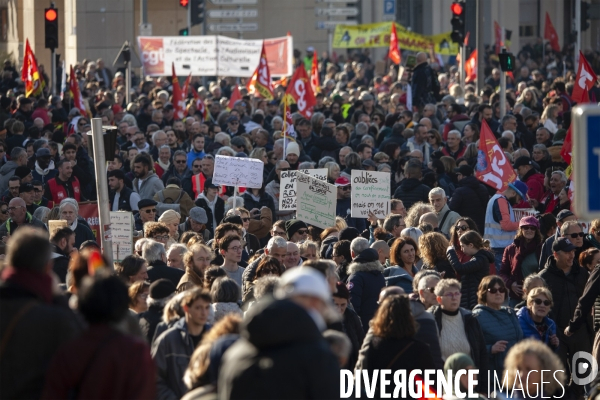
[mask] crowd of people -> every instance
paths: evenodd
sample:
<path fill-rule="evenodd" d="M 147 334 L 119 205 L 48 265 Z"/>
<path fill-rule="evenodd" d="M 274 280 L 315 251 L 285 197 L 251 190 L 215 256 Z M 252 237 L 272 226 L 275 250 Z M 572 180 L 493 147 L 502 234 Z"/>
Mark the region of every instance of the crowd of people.
<path fill-rule="evenodd" d="M 600 220 L 580 221 L 572 209 L 566 163 L 559 154 L 571 120 L 574 69 L 548 47 L 544 59 L 540 46 L 525 46 L 517 55 L 514 78 L 508 78 L 506 115 L 500 115 L 498 60 L 491 47 L 486 53 L 485 86 L 477 93 L 473 84 L 460 85 L 458 69 L 418 52 L 414 69 L 399 77 L 395 65 L 378 74 L 367 52 L 354 52 L 336 59 L 326 54 L 319 60 L 321 87 L 311 118 L 306 118 L 290 105 L 296 138 L 284 137 L 283 96 L 286 82 L 274 82 L 275 99 L 255 98 L 235 77 L 220 78 L 203 87 L 199 76 L 190 80 L 203 102 L 187 92 L 186 118 L 176 119 L 170 79 L 147 77 L 131 88 L 126 87 L 122 72 L 111 72 L 102 61 L 84 60 L 75 67 L 87 112 L 75 107 L 71 94 L 28 99 L 12 62 L 5 61 L 0 91 L 0 252 L 3 256 L 0 289 L 0 398 L 244 399 L 340 398 L 340 370 L 479 369 L 477 392 L 487 399 L 495 376 L 507 376 L 513 399 L 560 395 L 580 399 L 595 386 L 578 386 L 573 355 L 584 351 L 600 358 Z M 134 213 L 134 253 L 113 264 L 102 256 L 96 236 L 79 211 L 80 202 L 97 200 L 94 163 L 89 146 L 90 116 L 118 128 L 117 149 L 107 168 L 110 210 Z M 282 171 L 327 168 L 327 179 L 337 190 L 336 224 L 323 229 L 297 219 L 294 210 L 279 209 Z M 391 175 L 389 215 L 382 219 L 351 216 L 351 173 L 355 170 L 387 172 Z M 500 192 L 477 179 L 479 139 L 484 120 L 519 177 Z M 239 190 L 213 183 L 215 156 L 256 158 L 264 164 L 262 188 Z M 311 68 L 314 48 L 304 58 L 295 50 L 295 68 Z M 66 226 L 48 233 L 49 221 L 66 220 Z M 546 381 L 538 370 L 554 371 L 556 380 Z M 229 103 L 237 84 L 242 98 Z M 600 56 L 593 52 L 588 58 L 596 67 Z M 597 83 L 589 98 L 600 99 Z"/>

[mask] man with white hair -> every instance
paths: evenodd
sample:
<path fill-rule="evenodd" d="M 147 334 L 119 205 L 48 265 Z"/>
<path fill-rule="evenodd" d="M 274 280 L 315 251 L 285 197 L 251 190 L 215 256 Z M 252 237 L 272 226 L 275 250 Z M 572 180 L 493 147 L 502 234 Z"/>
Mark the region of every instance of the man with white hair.
<path fill-rule="evenodd" d="M 430 204 L 434 207 L 438 222 L 438 226 L 441 232 L 449 238 L 450 233 L 450 229 L 460 217 L 458 213 L 451 210 L 450 209 L 447 203 L 447 197 L 444 190 L 438 187 L 433 189 L 429 193 L 429 198 Z"/>
<path fill-rule="evenodd" d="M 461 140 L 462 136 L 459 130 L 452 130 L 448 132 L 447 141 L 442 150 L 442 153 L 446 156 L 450 156 L 456 160 L 460 158 L 465 154 L 466 148 L 465 144 Z"/>
<path fill-rule="evenodd" d="M 151 240 L 142 247 L 142 257 L 148 262 L 149 266 L 147 272 L 150 283 L 162 278 L 170 280 L 176 287 L 178 285 L 181 278 L 184 274 L 184 271 L 174 268 L 169 267 L 166 263 L 167 259 L 167 255 L 163 244 L 153 240 Z"/>
<path fill-rule="evenodd" d="M 292 268 L 300 266 L 302 263 L 302 259 L 300 256 L 299 248 L 296 243 L 292 242 L 287 242 L 287 251 L 284 260 L 284 265 L 286 270 Z"/>
<path fill-rule="evenodd" d="M 363 250 L 369 248 L 369 244 L 368 240 L 362 237 L 356 237 L 358 238 L 353 239 L 350 246 L 351 254 L 351 256 L 353 259 L 357 257 L 361 254 Z"/>
<path fill-rule="evenodd" d="M 264 254 L 259 257 L 247 266 L 244 271 L 242 277 L 242 288 L 244 293 L 249 287 L 251 282 L 253 282 L 256 276 L 256 270 L 261 261 L 266 257 L 269 256 L 273 257 L 279 261 L 279 263 L 283 265 L 287 254 L 287 241 L 283 238 L 279 236 L 273 236 L 268 242 L 264 250 Z"/>
<path fill-rule="evenodd" d="M 84 242 L 88 240 L 96 241 L 96 239 L 93 233 L 89 227 L 79 222 L 78 217 L 79 206 L 76 200 L 72 198 L 66 198 L 59 204 L 59 211 L 60 219 L 67 221 L 67 226 L 75 232 L 75 242 L 74 247 L 78 248 Z"/>
<path fill-rule="evenodd" d="M 185 270 L 185 266 L 183 260 L 185 255 L 188 251 L 187 247 L 183 244 L 174 244 L 169 247 L 166 254 L 167 256 L 167 264 L 169 267 L 179 269 L 183 271 Z"/>

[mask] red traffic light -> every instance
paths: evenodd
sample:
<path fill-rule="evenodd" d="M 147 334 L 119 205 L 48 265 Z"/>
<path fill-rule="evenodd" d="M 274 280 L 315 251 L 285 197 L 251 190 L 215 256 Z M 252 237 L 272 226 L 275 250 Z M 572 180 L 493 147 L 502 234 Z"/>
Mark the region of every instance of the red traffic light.
<path fill-rule="evenodd" d="M 463 5 L 456 2 L 451 5 L 451 10 L 454 15 L 461 15 L 463 12 Z"/>
<path fill-rule="evenodd" d="M 187 7 L 189 3 L 189 0 L 179 0 L 179 2 L 180 6 L 185 7 Z"/>
<path fill-rule="evenodd" d="M 57 13 L 56 9 L 47 9 L 45 12 L 45 20 L 51 22 L 56 20 L 57 18 Z"/>

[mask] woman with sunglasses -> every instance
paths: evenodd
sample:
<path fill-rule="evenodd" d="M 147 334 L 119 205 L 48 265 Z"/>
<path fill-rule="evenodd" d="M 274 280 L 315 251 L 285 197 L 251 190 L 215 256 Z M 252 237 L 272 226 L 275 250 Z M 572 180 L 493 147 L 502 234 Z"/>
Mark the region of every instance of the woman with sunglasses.
<path fill-rule="evenodd" d="M 461 263 L 469 261 L 471 257 L 462 252 L 459 239 L 462 234 L 468 231 L 472 231 L 479 232 L 478 228 L 474 220 L 468 217 L 460 217 L 456 222 L 454 226 L 450 228 L 450 243 L 454 248 L 457 255 Z"/>
<path fill-rule="evenodd" d="M 537 287 L 530 291 L 527 297 L 527 306 L 520 309 L 517 313 L 518 320 L 522 330 L 524 338 L 533 338 L 540 340 L 556 351 L 559 345 L 559 340 L 556 334 L 556 324 L 548 315 L 553 305 L 553 300 L 552 293 L 546 287 Z"/>
<path fill-rule="evenodd" d="M 513 243 L 505 249 L 499 272 L 499 276 L 503 279 L 509 291 L 509 305 L 513 307 L 520 302 L 523 295 L 523 282 L 526 277 L 537 272 L 543 242 L 539 227 L 539 221 L 533 216 L 528 216 L 521 219 L 519 225 L 519 229 Z"/>
<path fill-rule="evenodd" d="M 489 364 L 489 371 L 496 370 L 497 377 L 503 373 L 504 360 L 509 349 L 519 341 L 523 339 L 523 333 L 516 316 L 515 312 L 511 309 L 502 305 L 507 297 L 507 290 L 503 280 L 499 276 L 493 275 L 484 277 L 479 285 L 478 294 L 478 300 L 479 304 L 473 309 L 473 314 L 478 321 L 483 331 L 486 346 L 488 350 Z"/>
<path fill-rule="evenodd" d="M 449 247 L 447 251 L 447 257 L 456 274 L 460 276 L 462 287 L 461 307 L 468 309 L 472 309 L 478 302 L 478 288 L 482 280 L 490 271 L 494 261 L 494 256 L 489 247 L 489 242 L 483 240 L 479 233 L 475 231 L 468 231 L 461 235 L 459 240 L 462 253 L 471 258 L 465 262 L 461 262 L 454 246 Z"/>

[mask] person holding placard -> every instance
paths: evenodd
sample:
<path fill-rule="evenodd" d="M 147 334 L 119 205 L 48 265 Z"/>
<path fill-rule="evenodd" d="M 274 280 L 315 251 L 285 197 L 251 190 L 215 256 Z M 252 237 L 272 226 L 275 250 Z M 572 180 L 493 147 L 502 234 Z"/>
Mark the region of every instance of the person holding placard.
<path fill-rule="evenodd" d="M 337 188 L 337 196 L 336 215 L 344 218 L 349 227 L 354 227 L 360 232 L 366 229 L 366 223 L 364 218 L 351 218 L 351 187 L 350 180 L 342 175 L 341 177 L 336 180 L 335 185 Z"/>
<path fill-rule="evenodd" d="M 205 211 L 207 218 L 206 228 L 210 231 L 213 236 L 219 222 L 223 219 L 225 212 L 225 204 L 224 200 L 218 196 L 219 187 L 213 184 L 212 179 L 207 179 L 204 184 L 204 191 L 198 197 L 195 202 L 196 206 L 201 208 Z"/>

